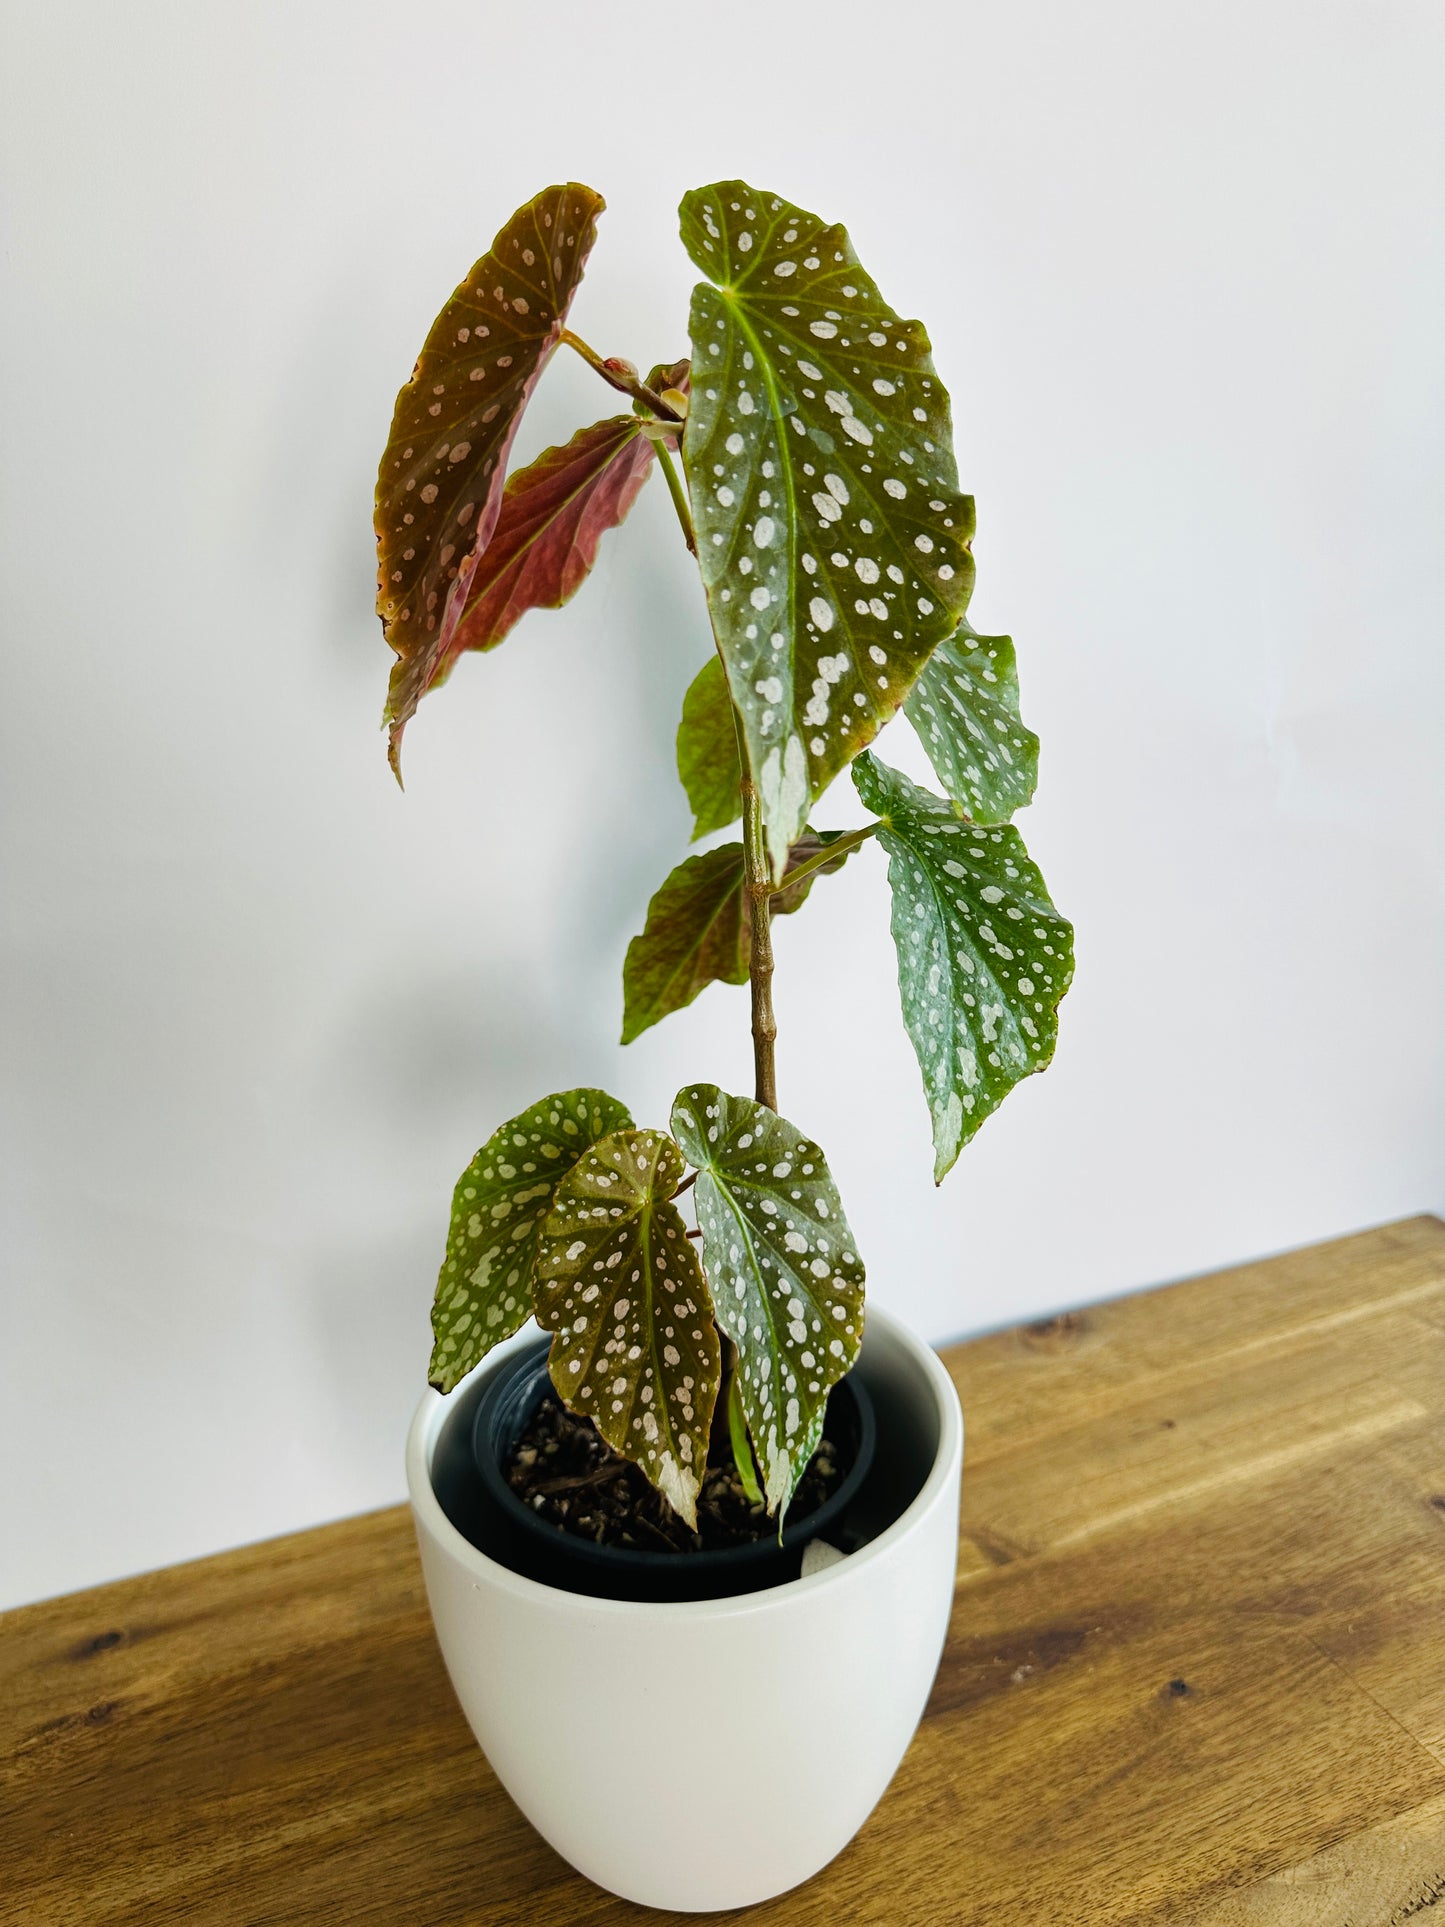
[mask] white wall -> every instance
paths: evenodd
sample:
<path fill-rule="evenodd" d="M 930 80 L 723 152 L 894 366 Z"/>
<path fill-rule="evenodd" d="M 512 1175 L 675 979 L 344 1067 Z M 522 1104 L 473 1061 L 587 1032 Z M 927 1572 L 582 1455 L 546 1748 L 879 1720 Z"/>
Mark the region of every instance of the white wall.
<path fill-rule="evenodd" d="M 429 1300 L 454 1175 L 497 1121 L 552 1087 L 596 1080 L 656 1122 L 684 1077 L 747 1087 L 745 992 L 720 989 L 625 1053 L 616 1048 L 621 953 L 687 832 L 669 749 L 680 693 L 707 649 L 701 598 L 655 486 L 575 604 L 462 667 L 411 726 L 405 798 L 390 783 L 377 724 L 389 659 L 374 618 L 370 490 L 393 398 L 436 307 L 517 202 L 570 174 L 611 200 L 575 320 L 601 348 L 647 362 L 683 351 L 690 282 L 673 211 L 685 187 L 737 172 L 846 222 L 887 294 L 930 325 L 978 510 L 976 623 L 1014 632 L 1044 783 L 1022 827 L 1079 939 L 1055 1069 L 1019 1091 L 935 1194 L 919 1078 L 898 1021 L 881 857 L 868 851 L 778 934 L 783 1105 L 830 1150 L 880 1298 L 941 1339 L 1445 1203 L 1442 840 L 1441 61 L 1445 15 L 1434 0 L 1095 0 L 1095 4 L 481 4 L 250 0 L 248 5 L 49 3 L 5 10 L 3 399 L 5 1268 L 0 1330 L 0 1605 L 397 1499 L 402 1428 L 424 1378 Z M 576 363 L 549 373 L 524 453 L 610 408 Z"/>

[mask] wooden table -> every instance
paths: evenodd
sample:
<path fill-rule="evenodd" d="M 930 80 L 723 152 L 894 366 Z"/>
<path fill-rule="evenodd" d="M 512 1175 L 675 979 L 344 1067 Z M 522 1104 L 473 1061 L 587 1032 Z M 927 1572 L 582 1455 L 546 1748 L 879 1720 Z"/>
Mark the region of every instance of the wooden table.
<path fill-rule="evenodd" d="M 1394 1927 L 1445 1919 L 1445 1224 L 1423 1218 L 960 1346 L 947 1355 L 968 1415 L 961 1564 L 950 1639 L 927 1717 L 894 1786 L 855 1843 L 815 1883 L 749 1914 L 756 1922 L 893 1927 Z M 461 1720 L 432 1640 L 407 1514 L 398 1508 L 15 1612 L 0 1620 L 0 1920 L 32 1927 L 325 1923 L 325 1927 L 596 1927 L 664 1919 L 609 1897 L 571 1873 L 509 1804 Z"/>

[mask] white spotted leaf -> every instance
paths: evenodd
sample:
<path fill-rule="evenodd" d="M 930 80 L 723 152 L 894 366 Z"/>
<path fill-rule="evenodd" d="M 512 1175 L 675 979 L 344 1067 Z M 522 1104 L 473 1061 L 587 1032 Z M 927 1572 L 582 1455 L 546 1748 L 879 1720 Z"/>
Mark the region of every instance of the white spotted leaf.
<path fill-rule="evenodd" d="M 710 656 L 686 692 L 676 740 L 677 769 L 694 816 L 693 841 L 735 822 L 741 814 L 741 777 L 733 706 L 721 660 L 716 653 Z"/>
<path fill-rule="evenodd" d="M 644 930 L 630 941 L 624 964 L 624 1019 L 621 1040 L 626 1045 L 663 1017 L 689 1004 L 709 984 L 716 981 L 737 985 L 747 982 L 751 957 L 752 907 L 746 892 L 743 845 L 733 841 L 687 859 L 671 872 L 650 901 Z M 815 859 L 844 833 L 809 831 L 792 846 L 781 887 L 770 898 L 772 917 L 795 912 L 806 899 L 817 877 L 841 869 L 852 849 L 847 849 L 793 884 L 788 881 L 790 873 Z"/>
<path fill-rule="evenodd" d="M 864 1270 L 823 1153 L 789 1122 L 751 1099 L 728 1095 L 711 1084 L 680 1091 L 672 1111 L 672 1132 L 698 1171 L 696 1207 L 717 1322 L 737 1348 L 741 1400 L 761 1470 L 769 1513 L 784 1510 L 821 1437 L 828 1391 L 849 1370 L 858 1355 L 863 1329 Z"/>
<path fill-rule="evenodd" d="M 434 1341 L 428 1381 L 443 1393 L 451 1390 L 493 1347 L 519 1329 L 532 1313 L 534 1274 L 541 1233 L 559 1185 L 592 1143 L 632 1123 L 624 1106 L 597 1089 L 579 1089 L 550 1096 L 502 1125 L 478 1152 L 455 1188 L 446 1254 L 438 1279 L 432 1315 Z"/>
<path fill-rule="evenodd" d="M 455 656 L 452 639 L 478 555 L 488 546 L 500 512 L 507 459 L 521 416 L 544 365 L 557 345 L 605 204 L 594 190 L 575 182 L 548 188 L 514 214 L 433 322 L 411 377 L 398 395 L 377 482 L 374 514 L 378 549 L 378 613 L 395 656 L 386 708 L 390 761 L 398 771 L 402 734 L 422 695 L 443 675 Z"/>
<path fill-rule="evenodd" d="M 692 393 L 683 453 L 709 610 L 762 800 L 775 876 L 817 796 L 898 710 L 932 650 L 954 632 L 972 586 L 973 503 L 958 491 L 948 396 L 936 375 L 922 324 L 900 319 L 859 265 L 844 229 L 735 180 L 695 190 L 681 204 L 683 243 L 711 283 L 696 287 L 691 311 Z"/>
<path fill-rule="evenodd" d="M 888 853 L 894 935 L 904 1020 L 921 1068 L 933 1125 L 936 1182 L 942 1180 L 969 1139 L 1020 1079 L 1045 1067 L 1054 1053 L 1058 1005 L 1072 978 L 1072 927 L 1055 910 L 1039 872 L 1012 826 L 977 826 L 960 821 L 953 806 L 867 754 L 853 765 L 854 783 L 863 802 L 881 818 L 877 838 Z"/>
<path fill-rule="evenodd" d="M 672 1197 L 686 1169 L 678 1146 L 662 1133 L 628 1128 L 606 1137 L 587 1151 L 561 1185 L 544 1233 L 537 1272 L 536 1305 L 538 1323 L 555 1334 L 548 1361 L 553 1382 L 567 1407 L 591 1418 L 605 1442 L 637 1464 L 688 1525 L 696 1529 L 696 1500 L 705 1468 L 712 1416 L 720 1381 L 720 1346 L 703 1271 Z"/>
<path fill-rule="evenodd" d="M 1038 739 L 1021 721 L 1014 648 L 1010 638 L 981 636 L 964 620 L 953 638 L 938 645 L 905 703 L 905 712 L 921 739 L 940 783 L 961 811 L 978 824 L 1003 824 L 1032 799 L 1037 780 Z"/>

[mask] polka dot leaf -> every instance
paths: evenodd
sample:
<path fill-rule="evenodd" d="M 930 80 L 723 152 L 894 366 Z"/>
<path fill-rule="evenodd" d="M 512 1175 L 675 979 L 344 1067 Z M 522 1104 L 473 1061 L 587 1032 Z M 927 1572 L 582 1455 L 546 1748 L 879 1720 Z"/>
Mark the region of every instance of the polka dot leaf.
<path fill-rule="evenodd" d="M 692 835 L 694 841 L 737 820 L 741 813 L 741 774 L 732 702 L 722 661 L 714 652 L 686 691 L 676 742 L 677 769 L 695 819 Z"/>
<path fill-rule="evenodd" d="M 624 1020 L 621 1041 L 627 1044 L 662 1018 L 692 1002 L 702 990 L 715 981 L 738 985 L 748 980 L 751 951 L 752 907 L 745 890 L 743 845 L 733 841 L 687 859 L 672 871 L 650 901 L 645 928 L 629 945 L 624 964 Z M 842 832 L 807 832 L 792 846 L 782 887 L 771 898 L 771 915 L 791 914 L 803 904 L 817 878 L 842 867 L 851 849 L 789 886 L 788 873 L 813 859 Z"/>
<path fill-rule="evenodd" d="M 533 1283 L 540 1235 L 559 1185 L 584 1153 L 601 1138 L 632 1123 L 624 1106 L 597 1089 L 580 1089 L 550 1096 L 502 1125 L 477 1153 L 455 1188 L 447 1250 L 438 1279 L 432 1316 L 434 1342 L 428 1381 L 446 1393 L 496 1345 L 519 1329 L 533 1312 Z"/>
<path fill-rule="evenodd" d="M 905 1024 L 919 1061 L 933 1122 L 936 1181 L 941 1182 L 965 1144 L 1021 1078 L 1046 1067 L 1054 1051 L 1058 1004 L 1072 979 L 1072 927 L 1055 911 L 1039 872 L 1012 826 L 982 826 L 961 821 L 951 803 L 914 785 L 869 753 L 858 759 L 852 773 L 860 797 L 881 819 L 877 837 L 889 855 L 892 919 Z"/>
<path fill-rule="evenodd" d="M 490 541 L 500 512 L 507 458 L 523 410 L 559 337 L 593 242 L 603 199 L 593 190 L 574 182 L 549 188 L 515 213 L 443 308 L 427 337 L 411 378 L 399 393 L 378 479 L 374 512 L 378 549 L 378 613 L 395 656 L 386 710 L 393 768 L 398 770 L 402 734 L 421 697 L 450 665 L 453 635 L 477 557 Z"/>
<path fill-rule="evenodd" d="M 685 1171 L 683 1156 L 672 1139 L 651 1130 L 624 1129 L 606 1137 L 587 1151 L 561 1185 L 545 1228 L 539 1261 L 536 1300 L 538 1322 L 555 1334 L 548 1363 L 553 1381 L 567 1407 L 591 1418 L 605 1441 L 638 1465 L 688 1525 L 696 1528 L 696 1500 L 706 1463 L 712 1415 L 720 1380 L 720 1345 L 703 1270 L 672 1197 Z"/>
<path fill-rule="evenodd" d="M 577 590 L 594 565 L 602 534 L 623 522 L 653 466 L 653 448 L 636 415 L 610 418 L 579 431 L 564 447 L 552 447 L 508 479 L 494 533 L 478 558 L 446 657 L 433 680 L 440 683 L 460 652 L 494 648 L 530 608 L 559 609 Z"/>
<path fill-rule="evenodd" d="M 672 1112 L 672 1130 L 689 1159 L 697 1166 L 696 1207 L 718 1324 L 737 1347 L 741 1401 L 761 1471 L 769 1513 L 784 1511 L 820 1440 L 828 1391 L 854 1364 L 862 1339 L 864 1270 L 823 1153 L 792 1124 L 752 1099 L 728 1095 L 711 1084 L 680 1091 Z"/>
<path fill-rule="evenodd" d="M 844 229 L 734 180 L 690 192 L 680 207 L 684 244 L 709 281 L 695 288 L 691 312 L 692 394 L 683 454 L 709 608 L 761 796 L 775 876 L 807 818 L 814 799 L 898 710 L 934 648 L 954 633 L 972 586 L 973 503 L 958 491 L 948 396 L 938 379 L 922 324 L 900 319 L 859 265 Z"/>
<path fill-rule="evenodd" d="M 1014 650 L 1011 638 L 979 636 L 965 620 L 953 638 L 937 646 L 905 703 L 905 711 L 923 743 L 939 781 L 956 806 L 973 821 L 986 825 L 1003 824 L 1030 802 L 1037 782 L 1038 738 L 1021 723 Z"/>

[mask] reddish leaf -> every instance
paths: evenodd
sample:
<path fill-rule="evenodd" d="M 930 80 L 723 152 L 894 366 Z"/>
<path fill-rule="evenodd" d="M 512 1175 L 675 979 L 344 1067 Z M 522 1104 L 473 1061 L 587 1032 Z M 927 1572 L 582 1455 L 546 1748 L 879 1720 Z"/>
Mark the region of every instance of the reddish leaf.
<path fill-rule="evenodd" d="M 637 415 L 609 418 L 577 433 L 566 446 L 551 448 L 508 480 L 493 536 L 476 563 L 464 606 L 435 679 L 441 678 L 462 650 L 487 650 L 498 643 L 530 608 L 560 608 L 575 592 L 594 564 L 601 535 L 622 522 L 646 479 L 654 454 Z"/>
<path fill-rule="evenodd" d="M 377 485 L 378 611 L 398 660 L 393 667 L 386 711 L 392 767 L 398 770 L 401 735 L 419 700 L 443 670 L 477 556 L 489 543 L 500 511 L 507 456 L 527 399 L 558 340 L 593 242 L 603 199 L 590 188 L 572 182 L 549 188 L 513 216 L 436 318 L 410 380 L 399 394 Z"/>

